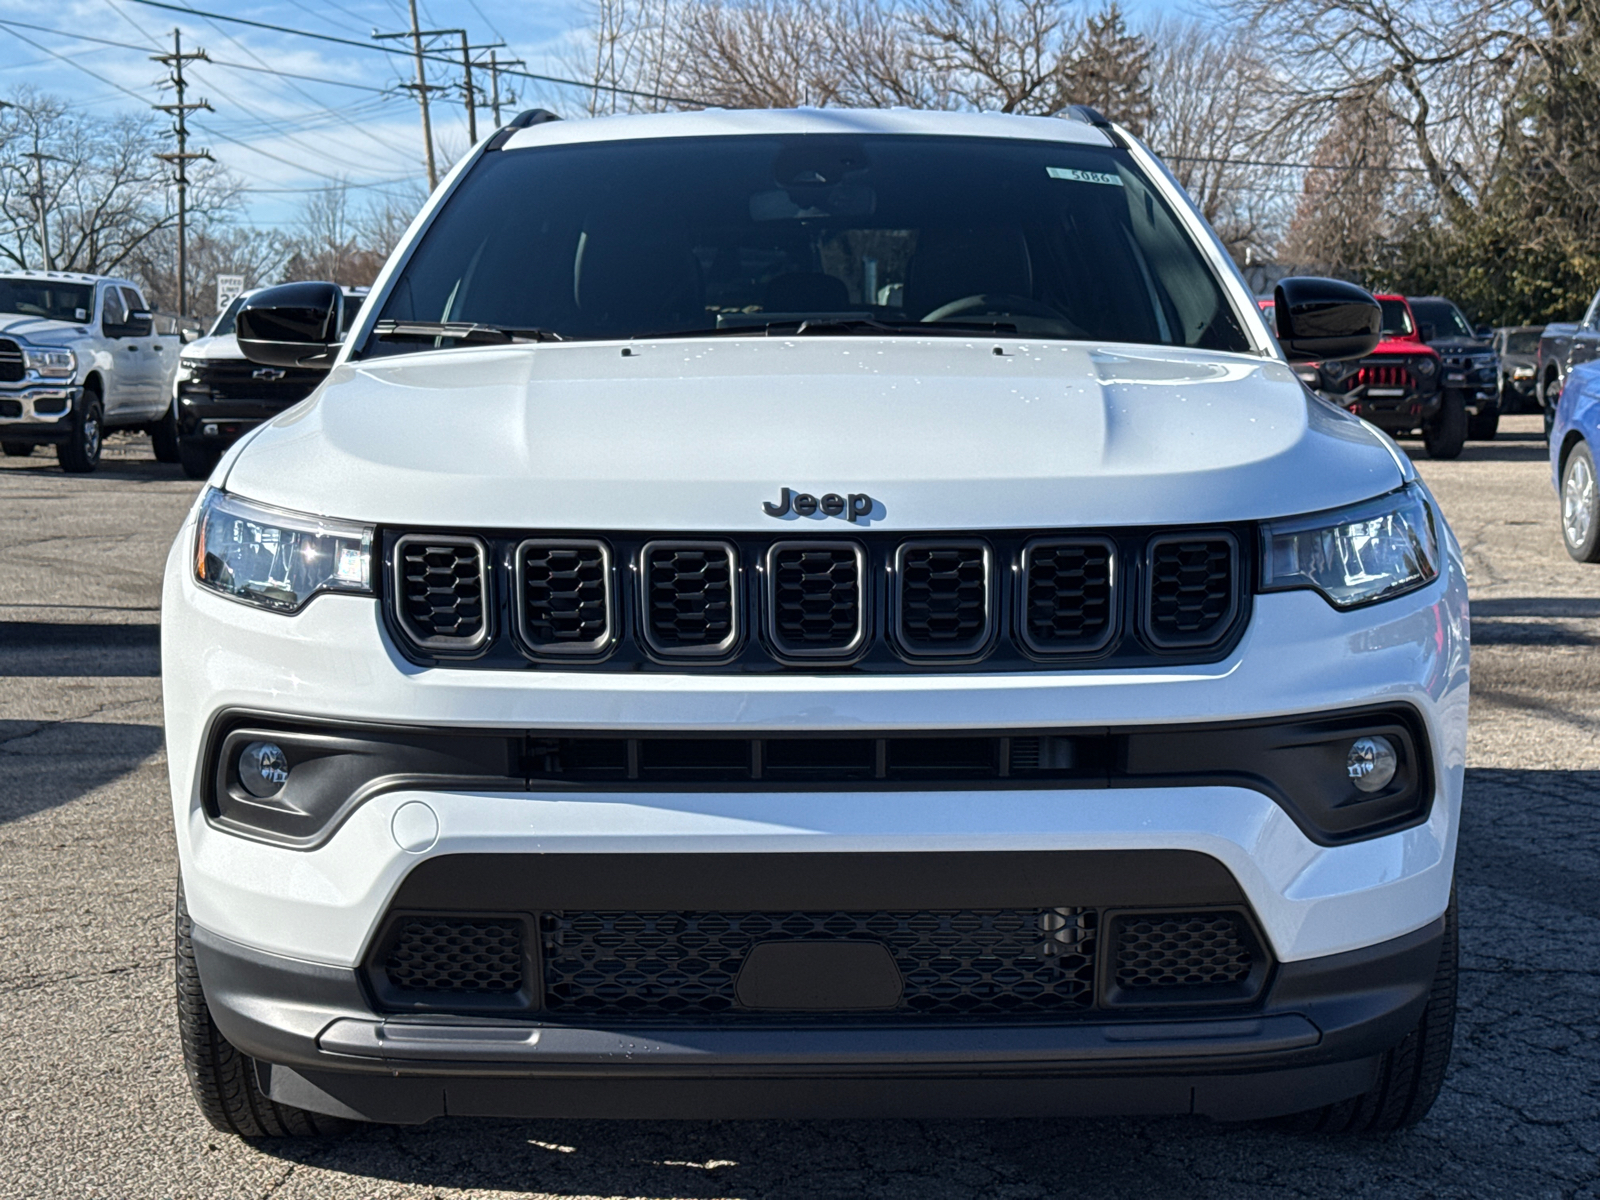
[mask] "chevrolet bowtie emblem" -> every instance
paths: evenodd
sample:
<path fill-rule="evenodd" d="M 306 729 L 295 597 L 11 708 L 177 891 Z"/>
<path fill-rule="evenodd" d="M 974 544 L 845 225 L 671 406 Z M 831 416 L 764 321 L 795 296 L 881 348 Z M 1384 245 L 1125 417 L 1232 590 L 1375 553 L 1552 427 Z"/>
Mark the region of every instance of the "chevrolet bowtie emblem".
<path fill-rule="evenodd" d="M 252 378 L 265 381 L 280 381 L 286 377 L 286 370 L 272 367 L 259 367 L 252 371 Z"/>

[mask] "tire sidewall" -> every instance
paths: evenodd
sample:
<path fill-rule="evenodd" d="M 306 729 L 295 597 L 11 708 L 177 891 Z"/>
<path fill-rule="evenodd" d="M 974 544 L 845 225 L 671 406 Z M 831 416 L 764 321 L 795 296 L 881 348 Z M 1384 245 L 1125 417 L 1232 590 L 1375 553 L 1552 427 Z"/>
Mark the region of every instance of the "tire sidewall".
<path fill-rule="evenodd" d="M 1569 454 L 1562 470 L 1560 497 L 1560 520 L 1563 542 L 1570 556 L 1578 562 L 1594 562 L 1600 559 L 1600 481 L 1596 478 L 1594 457 L 1586 442 L 1579 442 Z M 1589 520 L 1586 534 L 1580 542 L 1574 542 L 1569 535 L 1566 519 L 1566 512 L 1573 474 L 1580 461 L 1586 467 L 1591 484 L 1588 504 Z"/>

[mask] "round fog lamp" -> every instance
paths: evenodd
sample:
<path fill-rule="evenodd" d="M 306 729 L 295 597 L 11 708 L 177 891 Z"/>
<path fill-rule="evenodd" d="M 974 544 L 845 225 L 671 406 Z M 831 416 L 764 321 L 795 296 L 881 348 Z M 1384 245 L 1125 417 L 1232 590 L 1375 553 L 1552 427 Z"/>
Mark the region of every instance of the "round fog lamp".
<path fill-rule="evenodd" d="M 1392 782 L 1397 772 L 1398 756 L 1390 740 L 1382 736 L 1358 738 L 1352 745 L 1347 756 L 1347 774 L 1358 789 L 1367 793 L 1378 793 Z"/>
<path fill-rule="evenodd" d="M 246 791 L 256 798 L 269 798 L 280 792 L 289 775 L 289 764 L 284 753 L 276 743 L 257 741 L 248 744 L 241 753 L 238 766 L 240 780 Z"/>

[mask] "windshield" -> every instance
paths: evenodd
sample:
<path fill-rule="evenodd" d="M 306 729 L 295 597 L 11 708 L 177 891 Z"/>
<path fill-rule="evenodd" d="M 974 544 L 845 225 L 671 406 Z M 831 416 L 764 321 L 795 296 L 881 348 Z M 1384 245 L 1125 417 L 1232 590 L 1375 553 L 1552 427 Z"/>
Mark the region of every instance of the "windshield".
<path fill-rule="evenodd" d="M 1212 269 L 1123 150 L 998 139 L 795 135 L 666 139 L 550 147 L 485 154 L 440 213 L 400 275 L 379 317 L 396 321 L 467 322 L 583 339 L 765 330 L 769 324 L 866 320 L 927 330 L 938 325 L 1047 337 L 1248 351 L 1252 348 Z M 368 339 L 366 353 L 394 353 L 434 346 L 430 337 L 421 344 Z"/>
<path fill-rule="evenodd" d="M 83 324 L 91 319 L 94 301 L 92 284 L 18 278 L 0 278 L 0 312 L 41 317 Z"/>
<path fill-rule="evenodd" d="M 234 333 L 238 313 L 249 297 L 249 293 L 243 293 L 235 298 L 219 316 L 206 336 L 217 336 Z"/>
<path fill-rule="evenodd" d="M 1382 312 L 1382 326 L 1381 331 L 1384 336 L 1399 337 L 1411 334 L 1413 330 L 1410 314 L 1404 301 L 1383 299 L 1378 301 Z"/>
<path fill-rule="evenodd" d="M 1411 305 L 1419 325 L 1433 325 L 1432 335 L 1434 339 L 1457 338 L 1474 339 L 1474 331 L 1457 308 L 1447 300 L 1412 300 Z"/>
<path fill-rule="evenodd" d="M 1540 337 L 1539 331 L 1535 330 L 1513 332 L 1506 335 L 1506 352 L 1514 354 L 1537 354 Z"/>

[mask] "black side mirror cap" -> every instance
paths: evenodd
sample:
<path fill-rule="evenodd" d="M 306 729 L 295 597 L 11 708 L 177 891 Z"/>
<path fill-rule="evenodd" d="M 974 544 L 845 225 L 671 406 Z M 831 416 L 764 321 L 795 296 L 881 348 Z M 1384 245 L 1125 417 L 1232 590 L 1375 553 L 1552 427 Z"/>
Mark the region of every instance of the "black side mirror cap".
<path fill-rule="evenodd" d="M 236 337 L 241 352 L 251 361 L 267 366 L 329 370 L 340 345 L 343 297 L 339 285 L 327 282 L 298 282 L 266 289 L 249 298 L 236 316 Z"/>
<path fill-rule="evenodd" d="M 1485 325 L 1478 325 L 1475 330 L 1475 334 L 1478 339 L 1489 340 L 1493 338 L 1494 334 L 1492 327 Z"/>
<path fill-rule="evenodd" d="M 107 336 L 115 338 L 141 338 L 151 336 L 153 331 L 153 316 L 149 311 L 137 310 L 129 313 L 127 322 L 120 324 L 108 324 L 104 331 Z"/>
<path fill-rule="evenodd" d="M 1382 310 L 1377 301 L 1365 289 L 1340 280 L 1316 277 L 1290 277 L 1279 281 L 1273 294 L 1277 337 L 1290 362 L 1327 361 L 1359 358 L 1371 353 L 1381 339 Z"/>

